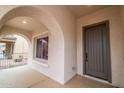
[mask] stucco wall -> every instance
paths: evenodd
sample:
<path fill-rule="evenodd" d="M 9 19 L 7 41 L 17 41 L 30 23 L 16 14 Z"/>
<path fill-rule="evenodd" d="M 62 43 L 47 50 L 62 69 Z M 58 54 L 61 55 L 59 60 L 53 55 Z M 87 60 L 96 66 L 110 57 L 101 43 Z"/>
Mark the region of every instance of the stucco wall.
<path fill-rule="evenodd" d="M 54 14 L 54 16 L 58 21 L 61 26 L 63 31 L 65 44 L 64 53 L 65 60 L 64 63 L 64 81 L 65 83 L 69 80 L 75 75 L 76 75 L 76 53 L 75 55 L 76 51 L 76 19 L 74 15 L 64 6 L 52 6 L 52 8 L 49 8 L 52 14 Z"/>
<path fill-rule="evenodd" d="M 26 39 L 22 37 L 17 35 L 13 35 L 17 38 L 14 45 L 14 53 L 18 53 L 16 54 L 21 53 L 26 53 L 27 55 L 29 47 L 27 41 L 28 40 L 24 40 Z"/>
<path fill-rule="evenodd" d="M 76 53 L 75 55 L 76 51 L 76 22 L 75 18 L 68 9 L 67 9 L 63 6 L 45 6 L 51 14 L 54 14 L 54 16 L 61 27 L 63 31 L 65 44 L 64 53 L 64 79 L 63 83 L 65 83 L 73 77 L 76 73 Z M 62 43 L 58 41 L 55 40 L 60 38 L 59 37 L 55 31 L 55 33 L 50 31 L 49 30 L 50 35 L 49 33 L 50 39 L 49 38 L 50 42 L 49 40 L 50 43 L 49 48 L 50 48 L 52 49 L 49 49 L 49 53 L 50 51 L 51 50 L 52 50 L 51 53 L 56 53 L 54 54 L 50 54 L 52 55 L 51 57 L 53 57 L 53 55 L 56 55 L 58 53 L 54 52 L 57 51 L 56 48 L 54 48 L 56 50 L 54 50 L 50 47 L 54 46 L 54 44 L 55 42 Z M 56 72 L 56 69 L 59 67 L 55 67 L 57 68 L 53 68 L 55 69 L 54 72 Z M 51 65 L 50 58 L 48 63 L 50 63 Z M 51 70 L 50 73 L 53 73 Z M 37 31 L 34 32 L 37 33 Z M 63 59 L 58 59 L 61 60 Z M 58 37 L 56 37 L 57 35 Z M 56 47 L 58 46 L 55 46 Z M 72 69 L 73 68 L 75 69 Z"/>
<path fill-rule="evenodd" d="M 83 43 L 82 38 L 83 40 L 82 31 L 82 27 L 88 25 L 92 24 L 106 20 L 109 20 L 110 22 L 110 43 L 111 59 L 112 75 L 112 85 L 123 87 L 124 87 L 124 79 L 122 82 L 122 76 L 123 72 L 122 69 L 124 68 L 123 63 L 123 54 L 122 49 L 123 45 L 122 47 L 123 42 L 122 37 L 123 37 L 122 33 L 123 29 L 122 31 L 121 16 L 120 7 L 110 7 L 112 8 L 107 8 L 96 12 L 92 14 L 87 15 L 82 17 L 77 20 L 77 69 L 78 67 L 77 73 L 81 75 L 83 75 Z"/>
<path fill-rule="evenodd" d="M 122 40 L 123 48 L 122 46 L 123 52 L 123 59 L 122 70 L 121 81 L 123 88 L 124 86 L 124 6 L 121 6 L 121 16 L 122 28 L 123 26 L 122 31 Z"/>
<path fill-rule="evenodd" d="M 47 33 L 48 33 L 49 38 L 48 53 L 48 60 L 46 61 L 38 61 L 33 58 L 33 54 L 32 56 L 32 60 L 31 67 L 37 70 L 38 71 L 39 71 L 49 77 L 61 83 L 64 83 L 63 73 L 62 75 L 63 70 L 64 70 L 62 61 L 58 61 L 59 51 L 60 49 L 61 51 L 61 46 L 60 48 L 61 44 L 59 43 L 61 43 L 59 39 L 59 34 L 55 32 L 51 32 L 50 29 L 48 32 L 47 28 L 40 28 L 36 29 L 36 30 L 32 32 L 32 48 L 33 46 L 32 51 L 32 55 L 34 52 L 34 47 L 35 41 L 34 43 L 34 38 L 41 35 L 41 36 Z"/>

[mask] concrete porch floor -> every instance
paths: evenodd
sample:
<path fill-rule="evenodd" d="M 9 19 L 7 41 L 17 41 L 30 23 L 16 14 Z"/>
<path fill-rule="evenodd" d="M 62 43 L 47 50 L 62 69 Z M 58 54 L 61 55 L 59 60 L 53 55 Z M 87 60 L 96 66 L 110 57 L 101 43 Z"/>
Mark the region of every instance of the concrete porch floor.
<path fill-rule="evenodd" d="M 0 87 L 3 88 L 109 88 L 113 87 L 109 85 L 104 83 L 99 82 L 86 78 L 80 76 L 76 76 L 70 80 L 67 84 L 63 85 L 62 85 L 55 81 L 51 79 L 46 76 L 45 76 L 39 72 L 36 71 L 27 66 L 19 66 L 21 67 L 17 67 L 8 69 L 0 70 Z"/>

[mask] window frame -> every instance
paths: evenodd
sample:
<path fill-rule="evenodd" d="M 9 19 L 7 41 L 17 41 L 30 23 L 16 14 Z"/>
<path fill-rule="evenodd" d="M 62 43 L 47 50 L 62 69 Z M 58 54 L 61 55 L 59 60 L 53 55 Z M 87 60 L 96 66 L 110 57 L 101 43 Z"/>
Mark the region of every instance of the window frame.
<path fill-rule="evenodd" d="M 34 44 L 33 53 L 33 58 L 34 60 L 40 62 L 38 63 L 42 63 L 47 64 L 48 63 L 49 55 L 49 37 L 48 32 L 46 32 L 44 33 L 36 36 L 35 35 L 33 39 L 34 43 L 33 46 Z M 48 37 L 48 59 L 38 58 L 36 57 L 37 47 L 37 40 L 41 38 L 45 38 L 43 37 Z"/>

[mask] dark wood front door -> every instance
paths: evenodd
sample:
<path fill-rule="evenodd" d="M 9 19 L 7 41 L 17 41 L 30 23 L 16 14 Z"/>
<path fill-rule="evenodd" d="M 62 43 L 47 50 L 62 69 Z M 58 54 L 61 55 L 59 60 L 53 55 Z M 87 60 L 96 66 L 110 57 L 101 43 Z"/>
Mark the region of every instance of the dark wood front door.
<path fill-rule="evenodd" d="M 108 81 L 111 82 L 111 72 L 110 57 L 109 40 L 109 22 L 107 21 L 103 22 L 102 22 L 98 24 L 96 24 L 89 26 L 84 27 L 84 60 L 85 58 L 84 63 L 84 74 L 85 74 L 95 77 L 103 79 Z"/>

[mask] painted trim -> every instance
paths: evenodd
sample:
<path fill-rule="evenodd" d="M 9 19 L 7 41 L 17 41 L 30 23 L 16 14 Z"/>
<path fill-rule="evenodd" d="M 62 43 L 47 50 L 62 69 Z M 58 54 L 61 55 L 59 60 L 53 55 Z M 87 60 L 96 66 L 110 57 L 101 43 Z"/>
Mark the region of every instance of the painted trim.
<path fill-rule="evenodd" d="M 50 34 L 48 33 L 50 32 L 47 31 L 43 32 L 39 34 L 32 36 L 33 39 L 37 37 L 45 34 Z"/>
<path fill-rule="evenodd" d="M 36 64 L 37 64 L 44 67 L 48 67 L 50 66 L 46 63 L 36 61 L 38 60 L 33 60 L 33 63 Z"/>

